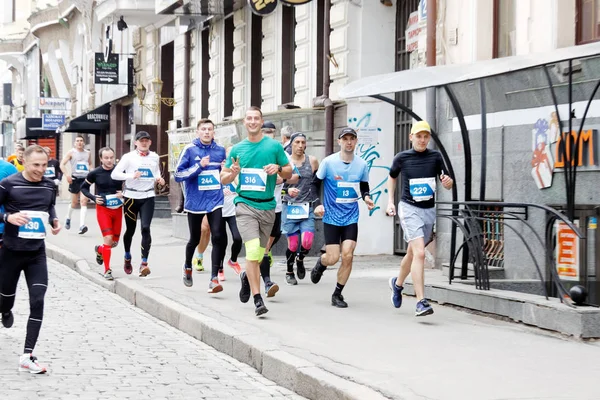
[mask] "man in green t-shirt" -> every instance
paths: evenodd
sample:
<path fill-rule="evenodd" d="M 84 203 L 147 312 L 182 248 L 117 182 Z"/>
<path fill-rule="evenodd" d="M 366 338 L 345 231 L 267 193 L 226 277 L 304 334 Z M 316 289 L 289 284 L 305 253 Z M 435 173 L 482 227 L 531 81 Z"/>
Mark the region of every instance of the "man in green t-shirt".
<path fill-rule="evenodd" d="M 251 292 L 254 298 L 255 312 L 258 317 L 268 311 L 260 294 L 260 279 L 259 262 L 263 257 L 275 218 L 276 201 L 274 197 L 274 190 L 278 173 L 284 180 L 292 177 L 292 167 L 281 144 L 273 139 L 264 136 L 261 130 L 263 123 L 262 113 L 259 107 L 250 107 L 246 112 L 244 123 L 248 137 L 233 147 L 221 174 L 221 181 L 223 185 L 229 184 L 239 175 L 239 182 L 236 190 L 238 195 L 234 201 L 236 206 L 236 218 L 240 233 L 246 249 L 246 270 L 240 274 L 242 285 L 240 292 L 240 300 L 244 303 L 248 302 Z"/>

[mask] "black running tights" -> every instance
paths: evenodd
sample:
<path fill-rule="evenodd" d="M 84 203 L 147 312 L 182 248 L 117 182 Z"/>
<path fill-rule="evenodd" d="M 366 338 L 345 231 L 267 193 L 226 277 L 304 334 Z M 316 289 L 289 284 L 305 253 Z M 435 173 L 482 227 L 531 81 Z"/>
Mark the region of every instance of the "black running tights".
<path fill-rule="evenodd" d="M 147 259 L 149 255 L 152 240 L 151 236 L 150 227 L 153 217 L 155 205 L 155 200 L 153 196 L 145 199 L 139 199 L 125 198 L 124 206 L 124 210 L 126 227 L 126 231 L 123 238 L 124 248 L 125 252 L 130 253 L 131 249 L 132 240 L 136 230 L 138 213 L 140 217 L 142 238 L 141 243 L 141 248 L 142 258 Z"/>
<path fill-rule="evenodd" d="M 202 220 L 206 215 L 210 227 L 212 248 L 211 257 L 212 270 L 211 271 L 211 279 L 217 278 L 218 272 L 225 255 L 227 242 L 225 220 L 222 216 L 222 209 L 219 208 L 209 213 L 203 214 L 196 214 L 188 212 L 189 241 L 186 246 L 185 266 L 191 266 L 191 262 L 195 249 L 200 241 Z"/>
<path fill-rule="evenodd" d="M 235 215 L 228 217 L 224 217 L 227 224 L 231 233 L 233 242 L 231 248 L 231 258 L 230 256 L 231 261 L 236 262 L 238 256 L 241 251 L 243 243 L 241 236 L 238 229 Z M 227 235 L 225 235 L 225 249 L 227 246 Z"/>
<path fill-rule="evenodd" d="M 21 271 L 24 272 L 29 294 L 30 313 L 27 325 L 27 330 L 24 348 L 24 353 L 32 353 L 37 341 L 43 320 L 44 304 L 44 299 L 47 288 L 48 280 L 48 274 L 45 247 L 43 245 L 40 249 L 32 251 L 14 251 L 4 248 L 0 249 L 0 312 L 5 313 L 11 311 L 14 306 L 17 287 Z"/>

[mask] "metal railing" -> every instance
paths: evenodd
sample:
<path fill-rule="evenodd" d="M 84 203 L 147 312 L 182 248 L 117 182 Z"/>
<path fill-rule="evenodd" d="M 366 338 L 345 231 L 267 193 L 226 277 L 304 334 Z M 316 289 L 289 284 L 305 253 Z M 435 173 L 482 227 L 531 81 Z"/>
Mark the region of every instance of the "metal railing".
<path fill-rule="evenodd" d="M 560 221 L 566 224 L 583 242 L 585 248 L 586 235 L 563 214 L 555 209 L 543 205 L 527 203 L 514 203 L 479 201 L 452 201 L 450 202 L 437 202 L 437 216 L 449 219 L 459 228 L 463 235 L 463 242 L 451 256 L 449 271 L 449 280 L 450 284 L 455 278 L 455 263 L 460 253 L 468 249 L 468 261 L 473 264 L 476 288 L 482 290 L 490 290 L 489 266 L 494 265 L 495 259 L 489 255 L 498 255 L 498 250 L 493 248 L 500 245 L 490 241 L 485 231 L 487 224 L 499 225 L 512 231 L 520 240 L 530 256 L 538 274 L 544 295 L 548 300 L 548 289 L 541 265 L 534 252 L 537 245 L 543 250 L 546 268 L 549 273 L 548 280 L 555 288 L 561 301 L 570 306 L 575 307 L 568 292 L 562 283 L 554 266 L 555 262 L 553 235 L 553 228 L 556 221 Z M 545 233 L 541 234 L 536 229 L 529 219 L 532 208 L 544 211 L 546 215 Z M 468 279 L 468 263 L 463 261 L 461 269 L 460 279 Z"/>

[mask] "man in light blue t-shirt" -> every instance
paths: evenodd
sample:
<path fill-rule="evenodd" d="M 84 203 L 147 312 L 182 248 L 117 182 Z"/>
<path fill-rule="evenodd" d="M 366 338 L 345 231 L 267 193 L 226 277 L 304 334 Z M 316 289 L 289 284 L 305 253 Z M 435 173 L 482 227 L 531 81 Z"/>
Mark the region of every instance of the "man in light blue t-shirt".
<path fill-rule="evenodd" d="M 369 176 L 367 163 L 362 159 L 354 156 L 354 152 L 357 142 L 357 132 L 353 129 L 348 127 L 341 130 L 338 136 L 338 140 L 341 150 L 325 158 L 320 165 L 313 182 L 315 192 L 319 193 L 321 184 L 324 180 L 323 204 L 316 207 L 313 213 L 317 216 L 323 216 L 326 251 L 318 260 L 311 273 L 311 281 L 316 284 L 320 281 L 321 277 L 327 266 L 335 265 L 339 259 L 341 246 L 342 263 L 337 275 L 337 284 L 331 300 L 333 306 L 345 309 L 348 305 L 343 298 L 342 291 L 351 273 L 353 256 L 358 234 L 358 223 L 359 215 L 358 200 L 362 197 L 370 211 L 375 206 L 369 195 Z"/>

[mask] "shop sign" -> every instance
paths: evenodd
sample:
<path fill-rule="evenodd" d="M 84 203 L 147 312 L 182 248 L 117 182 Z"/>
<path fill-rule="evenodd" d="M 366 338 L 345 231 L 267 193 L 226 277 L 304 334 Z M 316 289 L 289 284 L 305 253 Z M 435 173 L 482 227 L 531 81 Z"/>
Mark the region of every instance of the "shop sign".
<path fill-rule="evenodd" d="M 119 85 L 119 54 L 110 54 L 105 59 L 105 54 L 101 52 L 97 52 L 95 55 L 95 84 L 104 84 Z"/>
<path fill-rule="evenodd" d="M 42 114 L 42 130 L 52 130 L 54 131 L 65 124 L 65 119 L 66 121 L 65 115 L 54 114 L 50 114 L 46 113 L 47 114 Z"/>
<path fill-rule="evenodd" d="M 406 51 L 410 52 L 414 51 L 418 49 L 419 35 L 422 29 L 419 23 L 419 11 L 414 11 L 409 15 L 409 19 L 407 24 L 407 28 L 405 33 L 406 41 Z"/>
<path fill-rule="evenodd" d="M 560 279 L 571 281 L 579 281 L 580 277 L 579 264 L 579 238 L 575 232 L 565 223 L 561 221 L 557 221 L 555 224 L 556 238 L 556 270 Z M 578 220 L 573 223 L 578 227 Z"/>
<path fill-rule="evenodd" d="M 290 5 L 301 5 L 309 3 L 309 2 L 313 0 L 281 0 L 282 2 L 282 3 Z"/>
<path fill-rule="evenodd" d="M 39 97 L 39 110 L 67 110 L 67 99 L 63 98 L 59 98 Z"/>
<path fill-rule="evenodd" d="M 260 16 L 264 16 L 268 15 L 272 13 L 276 10 L 277 4 L 277 0 L 248 0 L 249 7 L 251 8 L 252 12 Z"/>
<path fill-rule="evenodd" d="M 559 136 L 555 146 L 555 168 L 564 168 L 566 163 L 570 161 L 572 166 L 583 167 L 598 167 L 598 161 L 599 151 L 598 144 L 599 142 L 597 129 L 582 130 L 580 137 L 576 131 L 571 131 L 571 140 L 567 140 L 567 133 Z M 577 145 L 577 151 L 572 160 L 570 160 L 573 149 L 570 147 Z M 563 152 L 566 143 L 566 158 Z"/>

